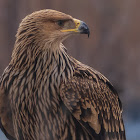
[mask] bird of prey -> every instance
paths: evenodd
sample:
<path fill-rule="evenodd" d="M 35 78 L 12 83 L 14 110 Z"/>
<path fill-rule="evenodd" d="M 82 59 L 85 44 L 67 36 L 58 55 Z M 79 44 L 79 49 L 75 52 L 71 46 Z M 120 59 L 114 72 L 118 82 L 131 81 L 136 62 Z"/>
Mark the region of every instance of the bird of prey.
<path fill-rule="evenodd" d="M 25 17 L 22 21 L 17 32 L 15 45 L 12 54 L 11 60 L 0 79 L 0 125 L 1 129 L 10 140 L 125 140 L 125 133 L 122 115 L 122 107 L 121 102 L 116 91 L 107 78 L 97 71 L 90 67 L 80 62 L 67 54 L 67 50 L 62 43 L 68 36 L 75 34 L 90 34 L 89 29 L 86 23 L 72 17 L 72 16 L 50 9 L 38 11 Z"/>

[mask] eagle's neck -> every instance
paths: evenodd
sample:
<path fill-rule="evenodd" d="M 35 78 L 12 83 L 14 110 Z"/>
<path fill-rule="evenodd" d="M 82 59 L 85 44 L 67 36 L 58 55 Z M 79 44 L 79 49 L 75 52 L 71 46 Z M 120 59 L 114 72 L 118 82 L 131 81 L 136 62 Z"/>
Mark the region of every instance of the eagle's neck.
<path fill-rule="evenodd" d="M 43 76 L 46 77 L 48 79 L 50 78 L 58 88 L 60 86 L 61 82 L 66 82 L 66 80 L 70 78 L 73 74 L 74 69 L 72 61 L 68 54 L 66 53 L 65 48 L 63 45 L 64 44 L 59 44 L 59 46 L 51 46 L 51 48 L 47 50 L 49 51 L 44 51 L 44 52 L 41 57 L 43 58 L 42 65 L 42 67 L 45 69 L 43 70 L 46 74 L 47 72 L 47 74 Z"/>
<path fill-rule="evenodd" d="M 21 46 L 21 44 L 20 42 L 19 44 L 17 39 L 12 55 L 12 58 L 10 63 L 14 68 L 15 69 L 19 71 L 27 71 L 25 70 L 30 68 L 28 67 L 34 67 L 34 71 L 36 71 L 38 69 L 42 70 L 40 72 L 39 70 L 36 72 L 42 73 L 42 71 L 46 71 L 49 70 L 49 73 L 46 74 L 48 75 L 53 71 L 55 70 L 56 74 L 55 75 L 56 77 L 59 76 L 63 77 L 64 82 L 66 80 L 64 79 L 70 78 L 73 74 L 73 66 L 71 57 L 66 53 L 66 50 L 64 46 L 58 39 L 52 41 L 46 40 L 36 43 L 37 44 L 31 42 L 27 46 L 26 43 L 27 42 L 21 43 L 26 45 L 25 46 Z"/>
<path fill-rule="evenodd" d="M 31 89 L 27 90 L 30 91 L 27 96 L 30 96 L 30 94 L 34 94 L 34 95 L 38 94 L 38 96 L 44 96 L 42 97 L 38 97 L 41 98 L 48 99 L 50 95 L 54 94 L 53 96 L 58 97 L 55 94 L 57 94 L 59 90 L 60 86 L 62 82 L 66 82 L 69 78 L 73 76 L 74 68 L 73 64 L 71 59 L 66 52 L 63 45 L 59 44 L 60 45 L 56 47 L 58 48 L 51 48 L 45 51 L 39 52 L 37 56 L 33 59 L 33 57 L 29 62 L 29 57 L 27 52 L 22 51 L 21 55 L 17 57 L 18 59 L 15 58 L 13 62 L 12 60 L 9 66 L 5 71 L 3 78 L 9 81 L 6 82 L 11 84 L 8 85 L 4 84 L 6 89 L 9 90 L 11 89 L 13 84 L 15 84 L 14 87 L 16 87 L 21 90 L 15 90 L 19 92 L 17 94 L 14 89 L 14 93 L 11 93 L 14 102 L 16 96 L 22 96 L 26 90 L 22 88 L 26 85 Z M 17 83 L 14 83 L 14 79 L 21 82 Z M 7 78 L 9 73 L 10 73 L 12 78 Z M 9 72 L 12 70 L 12 73 Z"/>

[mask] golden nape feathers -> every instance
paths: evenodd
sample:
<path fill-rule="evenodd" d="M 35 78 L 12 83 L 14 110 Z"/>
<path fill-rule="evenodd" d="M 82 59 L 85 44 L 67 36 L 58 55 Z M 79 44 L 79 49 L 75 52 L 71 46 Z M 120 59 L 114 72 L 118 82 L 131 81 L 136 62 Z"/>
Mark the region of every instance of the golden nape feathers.
<path fill-rule="evenodd" d="M 122 115 L 122 105 L 117 93 L 109 81 L 103 75 L 91 68 L 81 63 L 72 57 L 68 55 L 62 43 L 64 39 L 73 34 L 89 34 L 89 28 L 85 23 L 66 14 L 53 10 L 42 10 L 33 13 L 24 18 L 21 23 L 17 32 L 15 44 L 11 60 L 0 79 L 0 127 L 9 140 L 125 140 L 125 133 Z"/>

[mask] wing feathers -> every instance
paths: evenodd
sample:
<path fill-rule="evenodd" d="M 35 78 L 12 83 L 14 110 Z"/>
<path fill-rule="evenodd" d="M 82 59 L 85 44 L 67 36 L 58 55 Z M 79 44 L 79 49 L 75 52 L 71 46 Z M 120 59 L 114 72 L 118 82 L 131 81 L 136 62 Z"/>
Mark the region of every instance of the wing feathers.
<path fill-rule="evenodd" d="M 109 82 L 107 85 L 104 81 L 106 80 L 98 79 L 96 77 L 96 81 L 91 78 L 80 76 L 78 75 L 67 81 L 67 83 L 62 84 L 60 94 L 61 97 L 63 102 L 73 115 L 81 124 L 92 136 L 96 138 L 103 139 L 102 136 L 106 137 L 106 140 L 112 139 L 116 140 L 116 139 L 120 140 L 125 139 L 124 124 L 123 126 L 122 115 L 122 111 L 117 93 L 113 89 L 112 85 L 108 86 Z"/>

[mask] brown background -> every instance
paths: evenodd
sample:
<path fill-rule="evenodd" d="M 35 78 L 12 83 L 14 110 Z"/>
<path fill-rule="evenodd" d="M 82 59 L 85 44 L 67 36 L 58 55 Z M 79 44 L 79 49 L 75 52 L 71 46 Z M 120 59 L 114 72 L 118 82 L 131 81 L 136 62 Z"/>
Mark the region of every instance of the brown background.
<path fill-rule="evenodd" d="M 16 31 L 21 20 L 23 18 L 34 11 L 42 9 L 53 9 L 61 11 L 71 15 L 74 17 L 84 21 L 88 24 L 91 32 L 91 35 L 89 39 L 85 35 L 79 36 L 74 36 L 70 38 L 64 42 L 65 46 L 68 48 L 68 52 L 73 56 L 79 60 L 93 67 L 105 75 L 113 84 L 118 91 L 123 104 L 124 112 L 124 119 L 126 126 L 126 130 L 127 138 L 131 140 L 138 140 L 138 137 L 140 137 L 140 128 L 137 128 L 136 125 L 140 124 L 140 108 L 139 110 L 140 102 L 140 61 L 140 11 L 140 0 L 0 0 L 0 76 L 4 69 L 8 64 L 10 60 L 11 54 L 14 44 Z"/>

